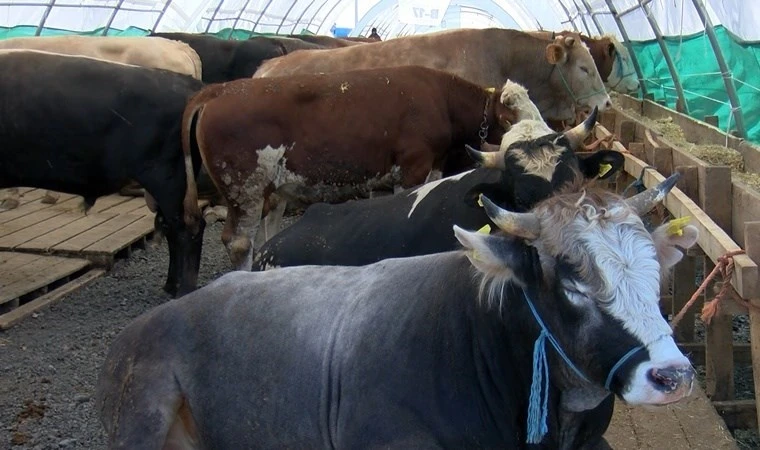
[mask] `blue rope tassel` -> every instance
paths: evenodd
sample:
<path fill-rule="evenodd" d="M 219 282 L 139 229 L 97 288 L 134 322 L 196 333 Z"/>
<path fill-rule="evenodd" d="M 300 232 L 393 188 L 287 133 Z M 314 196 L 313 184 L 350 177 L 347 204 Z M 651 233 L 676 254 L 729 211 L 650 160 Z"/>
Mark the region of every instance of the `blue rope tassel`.
<path fill-rule="evenodd" d="M 527 436 L 527 444 L 539 444 L 548 431 L 547 421 L 548 411 L 549 378 L 546 348 L 547 329 L 542 327 L 542 331 L 534 343 L 533 360 L 533 372 L 528 411 Z"/>

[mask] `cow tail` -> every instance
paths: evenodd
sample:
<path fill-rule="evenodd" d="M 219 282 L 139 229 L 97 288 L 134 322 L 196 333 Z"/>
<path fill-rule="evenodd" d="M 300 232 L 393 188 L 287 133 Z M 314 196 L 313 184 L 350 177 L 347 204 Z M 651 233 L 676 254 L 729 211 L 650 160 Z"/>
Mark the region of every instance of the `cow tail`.
<path fill-rule="evenodd" d="M 197 123 L 196 118 L 205 105 L 205 102 L 200 99 L 191 99 L 184 111 L 183 115 L 181 131 L 181 138 L 186 176 L 186 191 L 183 201 L 184 221 L 187 227 L 192 227 L 202 218 L 198 202 L 198 193 L 193 162 L 193 149 L 200 154 L 200 148 L 196 136 Z"/>

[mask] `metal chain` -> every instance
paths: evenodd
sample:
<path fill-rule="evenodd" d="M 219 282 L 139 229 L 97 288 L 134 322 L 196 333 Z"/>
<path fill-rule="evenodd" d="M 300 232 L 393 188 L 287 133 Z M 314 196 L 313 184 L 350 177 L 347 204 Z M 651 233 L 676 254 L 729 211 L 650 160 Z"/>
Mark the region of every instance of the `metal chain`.
<path fill-rule="evenodd" d="M 483 113 L 483 119 L 480 125 L 480 129 L 478 134 L 481 141 L 481 145 L 484 144 L 488 135 L 488 131 L 489 127 L 488 122 L 488 109 L 490 101 L 490 94 L 486 97 L 486 101 Z"/>

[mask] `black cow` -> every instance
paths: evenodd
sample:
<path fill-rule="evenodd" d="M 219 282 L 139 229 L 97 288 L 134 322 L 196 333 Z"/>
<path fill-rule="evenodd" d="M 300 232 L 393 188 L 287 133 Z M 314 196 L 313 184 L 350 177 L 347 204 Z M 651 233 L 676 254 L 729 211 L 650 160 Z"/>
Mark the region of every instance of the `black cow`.
<path fill-rule="evenodd" d="M 512 144 L 507 152 L 486 153 L 470 152 L 479 159 L 488 158 L 484 163 L 495 168 L 483 167 L 422 185 L 415 189 L 389 196 L 337 204 L 318 203 L 310 206 L 297 222 L 269 239 L 254 256 L 253 270 L 265 270 L 269 268 L 311 264 L 326 265 L 364 265 L 388 258 L 412 256 L 454 250 L 458 244 L 450 231 L 453 224 L 468 228 L 479 228 L 492 223 L 478 203 L 479 194 L 484 194 L 506 209 L 521 211 L 526 210 L 573 180 L 578 170 L 586 179 L 594 179 L 602 172 L 605 179 L 623 166 L 623 155 L 614 151 L 603 151 L 579 157 L 573 151 L 593 127 L 595 116 L 590 116 L 588 120 L 565 135 L 553 134 L 529 141 L 519 141 Z M 532 121 L 521 121 L 503 139 L 507 142 L 513 134 L 522 134 L 524 124 L 534 131 Z M 546 127 L 542 122 L 538 129 L 544 132 Z"/>
<path fill-rule="evenodd" d="M 96 198 L 116 192 L 131 179 L 138 181 L 156 201 L 158 214 L 165 225 L 170 253 L 170 263 L 165 289 L 171 293 L 187 293 L 196 287 L 204 224 L 200 217 L 195 193 L 187 192 L 185 165 L 181 146 L 180 123 L 187 99 L 202 87 L 202 83 L 188 76 L 167 71 L 113 63 L 86 57 L 71 56 L 28 50 L 7 50 L 0 53 L 0 143 L 0 187 L 30 186 L 81 195 L 90 206 Z M 183 201 L 187 194 L 189 207 L 183 209 Z"/>
<path fill-rule="evenodd" d="M 527 449 L 598 449 L 611 418 L 587 414 L 612 392 L 631 404 L 663 405 L 689 396 L 695 376 L 688 359 L 679 351 L 658 308 L 660 278 L 697 239 L 697 229 L 687 225 L 673 234 L 671 222 L 649 234 L 638 216 L 665 196 L 676 180 L 672 179 L 628 201 L 603 190 L 569 191 L 547 199 L 528 213 L 507 212 L 484 198 L 485 211 L 504 233 L 490 235 L 453 228 L 465 250 L 394 259 L 360 267 L 306 266 L 251 273 L 238 270 L 179 300 L 168 302 L 134 320 L 114 340 L 97 382 L 95 403 L 111 449 L 205 448 L 224 449 Z"/>
<path fill-rule="evenodd" d="M 288 53 L 284 45 L 278 41 L 262 37 L 255 37 L 248 40 L 223 40 L 213 36 L 188 33 L 170 32 L 157 32 L 149 35 L 185 42 L 199 55 L 202 65 L 202 79 L 204 83 L 218 83 L 243 78 L 250 78 L 262 62 Z"/>

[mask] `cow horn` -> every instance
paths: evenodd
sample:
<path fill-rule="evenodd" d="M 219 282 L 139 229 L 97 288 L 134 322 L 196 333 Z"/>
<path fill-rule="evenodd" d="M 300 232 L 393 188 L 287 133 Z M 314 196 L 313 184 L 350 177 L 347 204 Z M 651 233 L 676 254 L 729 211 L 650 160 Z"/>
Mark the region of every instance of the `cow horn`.
<path fill-rule="evenodd" d="M 538 237 L 540 229 L 540 223 L 537 217 L 531 213 L 519 213 L 506 210 L 498 206 L 485 196 L 481 195 L 481 201 L 487 214 L 498 227 L 509 234 L 515 236 L 530 240 L 534 240 Z"/>
<path fill-rule="evenodd" d="M 626 203 L 640 216 L 645 214 L 652 210 L 655 206 L 663 200 L 674 186 L 680 177 L 680 173 L 676 172 L 656 186 L 646 190 L 627 199 L 626 198 Z"/>
<path fill-rule="evenodd" d="M 469 145 L 465 145 L 466 150 L 470 157 L 480 165 L 481 167 L 494 168 L 502 170 L 506 170 L 506 166 L 503 152 L 499 151 L 487 152 L 483 152 L 476 150 Z"/>
<path fill-rule="evenodd" d="M 593 129 L 596 122 L 598 112 L 598 108 L 596 106 L 591 113 L 582 123 L 567 131 L 563 134 L 569 139 L 572 151 L 581 147 L 582 143 Z"/>

